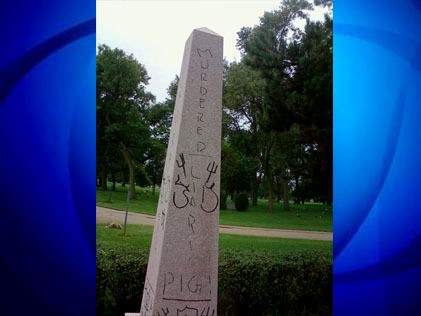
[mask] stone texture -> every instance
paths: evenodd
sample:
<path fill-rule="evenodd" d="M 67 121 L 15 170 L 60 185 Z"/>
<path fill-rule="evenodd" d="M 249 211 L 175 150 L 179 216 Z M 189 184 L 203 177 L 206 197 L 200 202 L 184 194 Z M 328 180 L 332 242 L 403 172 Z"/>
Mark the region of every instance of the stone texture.
<path fill-rule="evenodd" d="M 218 240 L 219 228 L 220 167 L 221 137 L 223 46 L 223 38 L 207 28 L 194 29 L 186 42 L 165 166 L 146 278 L 140 313 L 141 316 L 217 316 Z"/>

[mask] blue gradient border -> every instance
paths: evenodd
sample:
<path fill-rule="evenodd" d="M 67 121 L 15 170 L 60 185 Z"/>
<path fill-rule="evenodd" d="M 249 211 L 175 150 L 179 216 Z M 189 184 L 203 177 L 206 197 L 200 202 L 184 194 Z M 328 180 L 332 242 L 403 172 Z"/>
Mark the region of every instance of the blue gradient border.
<path fill-rule="evenodd" d="M 95 315 L 95 309 L 95 27 L 95 1 L 9 1 L 3 4 L 0 13 L 2 48 L 0 52 L 0 134 L 2 153 L 0 161 L 1 230 L 0 276 L 1 280 L 0 315 L 28 314 L 41 315 Z M 419 315 L 421 308 L 421 145 L 421 37 L 421 4 L 420 0 L 404 1 L 352 1 L 334 0 L 334 315 Z"/>
<path fill-rule="evenodd" d="M 2 48 L 0 52 L 0 141 L 1 146 L 0 171 L 1 222 L 0 235 L 1 250 L 0 259 L 0 315 L 95 315 L 95 100 L 95 1 L 19 1 L 2 3 L 0 14 Z"/>
<path fill-rule="evenodd" d="M 421 315 L 421 88 L 421 1 L 341 1 L 334 1 L 334 257 L 334 315 Z"/>

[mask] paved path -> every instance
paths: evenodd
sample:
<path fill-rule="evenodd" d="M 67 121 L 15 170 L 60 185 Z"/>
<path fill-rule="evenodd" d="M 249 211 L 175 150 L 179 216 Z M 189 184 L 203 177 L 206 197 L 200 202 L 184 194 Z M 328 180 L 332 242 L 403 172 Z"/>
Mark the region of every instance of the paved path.
<path fill-rule="evenodd" d="M 267 237 L 287 238 L 294 239 L 303 239 L 316 240 L 333 241 L 333 234 L 329 232 L 303 231 L 301 230 L 273 229 L 266 228 L 244 227 L 238 226 L 220 225 L 220 233 L 229 234 L 254 236 Z M 107 208 L 96 206 L 96 219 L 97 223 L 109 223 L 114 222 L 124 224 L 124 212 Z M 154 225 L 155 216 L 129 212 L 127 222 L 128 224 L 143 225 Z"/>

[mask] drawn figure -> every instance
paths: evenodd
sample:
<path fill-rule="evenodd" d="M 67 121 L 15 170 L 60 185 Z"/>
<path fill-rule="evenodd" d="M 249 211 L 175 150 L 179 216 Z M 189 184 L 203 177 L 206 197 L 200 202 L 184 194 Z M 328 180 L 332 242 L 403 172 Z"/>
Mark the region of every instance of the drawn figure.
<path fill-rule="evenodd" d="M 164 191 L 166 184 L 166 182 L 165 175 L 162 179 L 161 189 L 160 194 L 160 198 L 163 198 L 164 196 Z"/>
<path fill-rule="evenodd" d="M 179 155 L 180 157 L 181 162 L 179 162 L 177 158 L 176 162 L 178 167 L 183 169 L 184 178 L 185 176 L 186 178 L 185 164 L 186 164 L 184 156 L 184 154 L 182 153 Z"/>
<path fill-rule="evenodd" d="M 168 199 L 170 192 L 171 177 L 169 176 L 167 176 L 167 186 L 165 187 L 164 196 L 164 200 L 166 204 L 168 201 Z"/>
<path fill-rule="evenodd" d="M 212 290 L 210 289 L 212 289 L 211 282 L 211 277 L 209 274 L 208 278 L 209 282 L 209 294 L 212 294 Z"/>
<path fill-rule="evenodd" d="M 209 67 L 209 60 L 206 60 L 205 64 L 202 60 L 201 63 L 201 69 L 208 69 Z"/>
<path fill-rule="evenodd" d="M 164 282 L 163 291 L 163 295 L 165 295 L 165 293 L 167 285 L 169 285 L 173 284 L 175 279 L 173 273 L 169 272 L 168 272 L 164 274 Z"/>
<path fill-rule="evenodd" d="M 148 292 L 145 293 L 145 298 L 144 309 L 145 311 L 149 311 L 150 307 L 151 298 L 151 294 Z"/>
<path fill-rule="evenodd" d="M 214 316 L 215 311 L 216 310 L 212 309 L 212 313 L 210 313 L 210 307 L 208 306 L 207 308 L 203 308 L 202 312 L 201 310 L 201 315 L 199 316 Z"/>
<path fill-rule="evenodd" d="M 193 281 L 196 277 L 197 276 L 192 276 L 189 281 L 188 284 L 188 288 L 191 293 L 199 293 L 197 294 L 201 295 L 202 288 L 202 284 L 192 284 L 194 283 Z"/>
<path fill-rule="evenodd" d="M 198 309 L 190 307 L 186 305 L 184 309 L 177 309 L 177 316 L 198 316 Z"/>
<path fill-rule="evenodd" d="M 205 99 L 201 98 L 199 100 L 199 107 L 201 108 L 205 108 L 205 105 L 203 104 L 205 101 Z"/>
<path fill-rule="evenodd" d="M 191 229 L 193 234 L 195 233 L 194 228 L 195 227 L 193 227 L 196 220 L 194 216 L 191 214 L 189 214 L 188 221 L 188 225 Z"/>
<path fill-rule="evenodd" d="M 203 57 L 203 56 L 211 58 L 213 57 L 211 52 L 210 49 L 202 50 L 199 48 L 197 50 L 199 57 Z"/>
<path fill-rule="evenodd" d="M 160 218 L 160 223 L 162 229 L 164 226 L 165 218 L 165 214 L 166 216 L 165 212 L 162 211 L 160 214 L 161 215 Z"/>
<path fill-rule="evenodd" d="M 143 316 L 142 312 L 146 312 L 150 311 L 151 307 L 151 302 L 153 302 L 154 296 L 154 292 L 151 286 L 149 279 L 147 278 L 145 281 L 144 294 L 144 298 L 143 300 L 144 302 L 141 308 L 141 313 Z"/>
<path fill-rule="evenodd" d="M 191 176 L 195 179 L 199 179 L 200 180 L 201 179 L 199 175 L 200 174 L 196 174 L 193 172 L 194 166 L 191 166 Z"/>
<path fill-rule="evenodd" d="M 207 89 L 205 87 L 201 86 L 200 87 L 200 92 L 202 96 L 206 95 L 207 93 Z"/>
<path fill-rule="evenodd" d="M 157 315 L 158 316 L 168 316 L 169 314 L 169 309 L 167 308 L 163 309 L 165 308 L 161 308 L 163 314 L 161 314 L 158 310 Z"/>
<path fill-rule="evenodd" d="M 217 208 L 219 204 L 219 197 L 215 191 L 214 190 L 215 183 L 214 182 L 210 183 L 210 179 L 212 175 L 212 174 L 216 174 L 218 167 L 218 166 L 215 162 L 211 163 L 208 164 L 207 170 L 209 173 L 206 181 L 202 188 L 202 198 L 201 209 L 207 213 L 211 213 L 215 211 Z M 204 204 L 205 200 L 208 201 L 214 201 L 214 203 L 211 203 L 212 207 L 206 207 Z"/>
<path fill-rule="evenodd" d="M 197 144 L 197 150 L 198 154 L 199 152 L 203 152 L 206 148 L 206 144 L 204 142 L 198 141 Z"/>
<path fill-rule="evenodd" d="M 212 164 L 212 167 L 210 163 L 209 164 L 207 168 L 208 173 L 209 171 L 208 179 L 207 177 L 206 183 L 208 183 L 212 174 L 215 174 L 217 172 L 218 166 L 214 161 Z"/>
<path fill-rule="evenodd" d="M 203 119 L 204 113 L 200 112 L 198 112 L 197 115 L 197 121 L 200 122 L 205 122 Z"/>
<path fill-rule="evenodd" d="M 160 203 L 164 202 L 167 203 L 168 201 L 168 197 L 170 188 L 171 178 L 170 176 L 165 176 L 162 178 L 162 182 L 160 196 Z"/>
<path fill-rule="evenodd" d="M 180 175 L 177 175 L 177 180 L 176 178 L 175 185 L 177 186 L 181 186 L 184 188 L 182 192 L 184 198 L 185 199 L 181 198 L 181 202 L 179 199 L 176 199 L 176 193 L 174 190 L 173 195 L 173 204 L 174 204 L 176 208 L 180 209 L 186 207 L 190 200 L 188 194 L 187 196 L 187 192 L 190 192 L 189 185 L 184 184 L 180 179 Z"/>
<path fill-rule="evenodd" d="M 202 194 L 202 198 L 201 209 L 207 213 L 211 213 L 215 211 L 217 208 L 219 204 L 219 198 L 217 194 L 213 189 L 215 185 L 215 183 L 213 183 L 209 186 L 206 184 L 203 185 Z M 209 196 L 206 200 L 214 200 L 213 207 L 206 207 L 204 204 L 205 200 L 205 196 L 207 196 L 211 193 L 212 194 L 210 198 Z"/>

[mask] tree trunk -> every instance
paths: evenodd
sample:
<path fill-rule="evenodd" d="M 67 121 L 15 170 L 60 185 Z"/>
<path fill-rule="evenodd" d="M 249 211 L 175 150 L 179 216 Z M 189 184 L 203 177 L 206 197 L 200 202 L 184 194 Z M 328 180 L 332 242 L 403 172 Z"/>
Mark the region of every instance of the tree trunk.
<path fill-rule="evenodd" d="M 116 182 L 115 175 L 111 167 L 110 169 L 112 180 L 112 191 L 115 191 L 116 189 Z"/>
<path fill-rule="evenodd" d="M 231 194 L 231 199 L 234 204 L 236 199 L 237 194 L 236 190 L 235 192 L 234 190 Z"/>
<path fill-rule="evenodd" d="M 134 166 L 133 160 L 127 148 L 124 144 L 125 143 L 120 142 L 122 152 L 125 159 L 128 165 L 129 171 L 129 175 L 130 195 L 130 199 L 136 199 L 135 183 L 135 179 Z"/>
<path fill-rule="evenodd" d="M 259 187 L 261 179 L 261 175 L 257 176 L 257 172 L 254 172 L 253 180 L 252 185 L 252 206 L 257 206 L 258 192 Z"/>
<path fill-rule="evenodd" d="M 103 162 L 100 174 L 101 189 L 106 191 L 107 189 L 107 170 L 105 165 Z"/>
<path fill-rule="evenodd" d="M 285 211 L 289 211 L 290 209 L 289 202 L 288 189 L 288 185 L 287 180 L 282 177 L 281 178 L 282 185 L 283 191 L 283 210 Z"/>
<path fill-rule="evenodd" d="M 271 214 L 273 211 L 273 201 L 274 197 L 273 190 L 273 181 L 272 172 L 270 164 L 270 154 L 272 147 L 273 143 L 272 140 L 272 136 L 270 133 L 268 136 L 268 142 L 266 145 L 265 153 L 264 158 L 264 162 L 263 166 L 265 177 L 267 182 L 268 196 L 269 201 L 268 202 L 268 210 Z"/>
<path fill-rule="evenodd" d="M 267 186 L 268 196 L 268 210 L 271 214 L 273 211 L 273 202 L 274 198 L 273 185 L 273 178 L 271 168 L 269 164 L 269 160 L 268 153 L 265 160 L 264 170 L 265 174 L 265 178 Z"/>
<path fill-rule="evenodd" d="M 301 200 L 301 194 L 300 190 L 301 190 L 299 183 L 299 176 L 294 176 L 295 184 L 295 191 L 294 204 L 300 204 Z"/>
<path fill-rule="evenodd" d="M 327 205 L 331 206 L 332 204 L 333 196 L 333 192 L 332 194 L 333 190 L 332 188 L 333 184 L 332 181 L 329 181 L 328 185 L 327 194 Z"/>
<path fill-rule="evenodd" d="M 331 166 L 328 173 L 329 177 L 328 175 L 327 196 L 327 205 L 331 206 L 333 202 L 333 167 Z"/>
<path fill-rule="evenodd" d="M 158 181 L 159 181 L 157 176 L 157 172 L 155 168 L 154 167 L 154 172 L 152 187 L 152 194 L 154 197 L 155 193 L 156 187 L 158 185 Z"/>
<path fill-rule="evenodd" d="M 275 176 L 276 184 L 276 194 L 277 202 L 280 202 L 283 198 L 283 185 L 281 177 Z"/>
<path fill-rule="evenodd" d="M 126 175 L 124 171 L 122 174 L 122 180 L 121 185 L 122 187 L 126 187 Z"/>
<path fill-rule="evenodd" d="M 273 202 L 274 198 L 273 185 L 273 180 L 271 174 L 268 174 L 267 177 L 266 181 L 267 179 L 268 197 L 268 210 L 271 214 L 273 211 Z"/>
<path fill-rule="evenodd" d="M 109 144 L 107 144 L 107 145 L 103 153 L 102 153 L 100 165 L 100 175 L 99 173 L 100 179 L 100 185 L 101 189 L 107 191 L 107 174 L 108 168 L 107 159 L 107 155 L 109 148 Z"/>
<path fill-rule="evenodd" d="M 130 194 L 130 198 L 133 199 L 137 199 L 136 195 L 135 186 L 135 178 L 133 162 L 134 161 L 130 160 L 129 167 L 129 176 Z"/>

